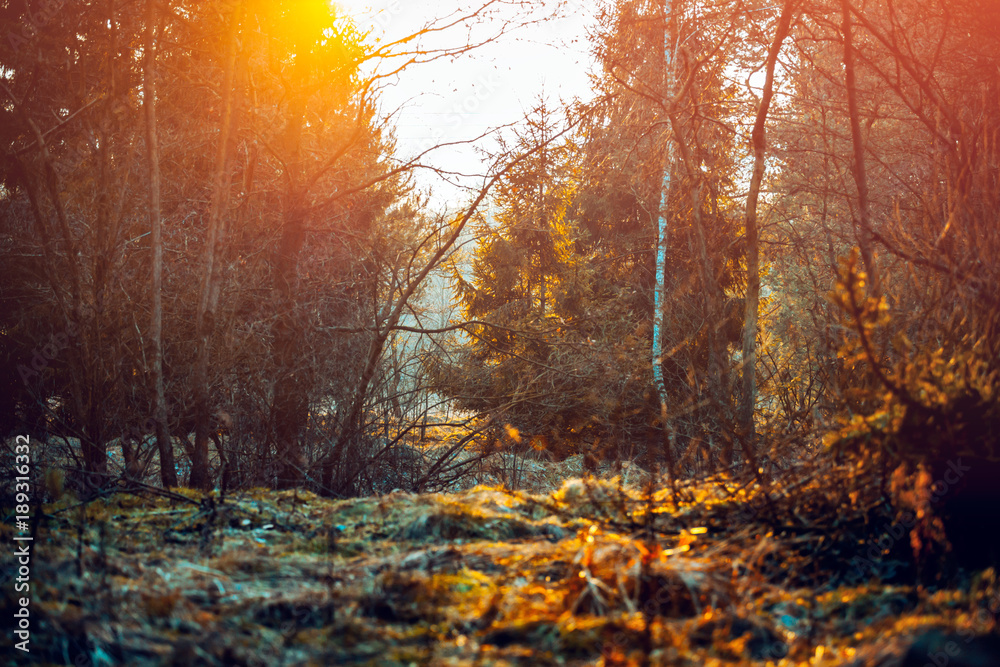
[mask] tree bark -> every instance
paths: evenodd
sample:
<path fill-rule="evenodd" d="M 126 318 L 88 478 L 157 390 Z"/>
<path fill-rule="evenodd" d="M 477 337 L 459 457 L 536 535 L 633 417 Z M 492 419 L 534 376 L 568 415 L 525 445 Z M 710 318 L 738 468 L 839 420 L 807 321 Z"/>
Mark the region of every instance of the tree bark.
<path fill-rule="evenodd" d="M 853 163 L 852 170 L 858 194 L 859 224 L 858 242 L 870 285 L 870 295 L 879 299 L 882 294 L 881 281 L 872 249 L 872 231 L 869 210 L 869 196 L 864 156 L 864 141 L 861 134 L 857 96 L 855 56 L 855 50 L 852 37 L 852 18 L 849 0 L 842 0 L 845 77 L 845 82 L 853 151 Z"/>
<path fill-rule="evenodd" d="M 157 25 L 157 14 L 154 0 L 146 0 L 146 25 L 144 50 L 143 95 L 146 127 L 147 161 L 149 176 L 149 212 L 153 253 L 151 286 L 152 306 L 150 333 L 152 347 L 152 370 L 154 386 L 154 411 L 155 433 L 160 458 L 161 482 L 164 488 L 177 487 L 177 479 L 171 439 L 168 431 L 163 368 L 162 321 L 162 285 L 163 251 L 160 190 L 161 180 L 159 165 L 156 111 L 156 71 L 155 32 Z"/>
<path fill-rule="evenodd" d="M 651 364 L 655 390 L 659 399 L 662 427 L 666 433 L 667 425 L 667 392 L 663 372 L 662 358 L 663 336 L 663 324 L 665 317 L 665 286 L 666 256 L 669 236 L 668 215 L 668 206 L 673 160 L 673 141 L 667 141 L 664 148 L 665 152 L 659 202 L 656 247 L 655 278 L 651 359 Z M 664 58 L 663 83 L 663 103 L 665 108 L 672 103 L 673 71 L 673 55 L 669 29 L 671 8 L 671 0 L 664 0 L 663 54 Z"/>
<path fill-rule="evenodd" d="M 303 480 L 305 464 L 300 445 L 302 428 L 308 417 L 308 386 L 298 362 L 303 357 L 301 346 L 302 337 L 295 308 L 298 289 L 298 264 L 305 241 L 306 227 L 309 212 L 307 188 L 303 182 L 302 134 L 305 123 L 305 102 L 300 93 L 289 103 L 289 120 L 284 132 L 283 142 L 289 156 L 286 168 L 287 187 L 285 192 L 281 239 L 273 260 L 275 272 L 275 289 L 279 298 L 279 312 L 273 327 L 274 339 L 273 348 L 278 374 L 275 384 L 271 411 L 273 423 L 274 448 L 277 454 L 277 480 L 279 489 L 299 486 Z"/>
<path fill-rule="evenodd" d="M 770 46 L 765 65 L 765 82 L 751 135 L 754 158 L 754 164 L 746 206 L 745 221 L 747 264 L 747 289 L 745 303 L 742 349 L 743 362 L 742 387 L 738 417 L 743 434 L 745 452 L 754 453 L 756 438 L 754 419 L 754 408 L 757 394 L 755 370 L 756 364 L 756 337 L 759 314 L 760 284 L 759 265 L 759 232 L 757 222 L 757 211 L 760 189 L 765 169 L 766 137 L 765 127 L 773 92 L 774 71 L 781 47 L 790 30 L 793 0 L 785 0 L 782 8 L 774 38 Z"/>
<path fill-rule="evenodd" d="M 196 365 L 194 370 L 195 438 L 190 481 L 190 487 L 206 490 L 210 489 L 212 483 L 209 467 L 208 446 L 211 416 L 211 410 L 208 373 L 211 337 L 215 327 L 215 320 L 221 285 L 221 258 L 223 242 L 223 215 L 228 203 L 231 176 L 230 167 L 235 147 L 233 128 L 235 97 L 234 75 L 237 52 L 237 37 L 242 23 L 244 4 L 240 3 L 232 18 L 222 91 L 224 107 L 214 171 L 208 229 L 206 238 L 204 278 L 196 317 L 197 347 Z"/>
<path fill-rule="evenodd" d="M 308 415 L 308 387 L 298 365 L 302 354 L 300 344 L 302 337 L 295 310 L 298 262 L 304 243 L 307 214 L 303 193 L 293 191 L 288 193 L 281 241 L 275 262 L 277 290 L 279 296 L 280 310 L 273 327 L 275 360 L 278 372 L 271 409 L 274 428 L 274 443 L 278 458 L 277 480 L 279 488 L 290 488 L 300 485 L 303 479 L 305 464 L 299 440 Z M 297 179 L 293 176 L 293 189 Z"/>

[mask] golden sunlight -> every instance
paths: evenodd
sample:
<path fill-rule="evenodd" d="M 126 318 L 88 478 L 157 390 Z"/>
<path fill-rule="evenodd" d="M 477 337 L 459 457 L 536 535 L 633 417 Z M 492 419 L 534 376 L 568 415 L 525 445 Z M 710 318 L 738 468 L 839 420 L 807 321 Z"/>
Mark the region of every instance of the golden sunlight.
<path fill-rule="evenodd" d="M 266 4 L 270 25 L 264 26 L 270 34 L 294 52 L 300 52 L 304 49 L 309 50 L 334 34 L 334 25 L 338 18 L 335 5 L 327 0 L 287 0 L 283 2 Z"/>
<path fill-rule="evenodd" d="M 0 568 L 0 607 L 16 649 L 45 664 L 188 665 L 398 664 L 749 665 L 1000 665 L 1000 180 L 1000 0 L 749 0 L 155 0 L 88 2 L 0 2 L 0 505 L 18 562 Z"/>

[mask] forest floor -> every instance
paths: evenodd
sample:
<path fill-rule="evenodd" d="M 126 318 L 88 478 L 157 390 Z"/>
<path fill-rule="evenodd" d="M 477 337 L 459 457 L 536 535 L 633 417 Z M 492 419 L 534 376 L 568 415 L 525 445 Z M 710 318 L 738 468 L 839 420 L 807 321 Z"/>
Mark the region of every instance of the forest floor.
<path fill-rule="evenodd" d="M 772 487 L 764 498 L 758 485 L 716 479 L 676 490 L 645 489 L 621 477 L 568 479 L 552 490 L 527 493 L 482 486 L 446 494 L 396 494 L 334 502 L 306 492 L 258 490 L 220 498 L 184 491 L 176 496 L 118 493 L 81 504 L 70 494 L 44 508 L 31 562 L 31 657 L 35 664 L 144 665 L 606 665 L 629 664 L 708 665 L 898 665 L 914 638 L 933 628 L 970 634 L 992 631 L 999 589 L 990 569 L 957 588 L 933 588 L 891 582 L 904 562 L 868 556 L 901 553 L 884 539 L 909 542 L 891 529 L 891 519 L 868 507 L 833 520 L 802 491 L 821 482 L 803 481 L 792 510 L 802 521 L 773 520 L 783 492 Z M 7 626 L 14 612 L 13 586 L 5 583 L 1 614 Z M 1 538 L 13 544 L 9 521 Z M 26 663 L 18 653 L 10 664 Z"/>

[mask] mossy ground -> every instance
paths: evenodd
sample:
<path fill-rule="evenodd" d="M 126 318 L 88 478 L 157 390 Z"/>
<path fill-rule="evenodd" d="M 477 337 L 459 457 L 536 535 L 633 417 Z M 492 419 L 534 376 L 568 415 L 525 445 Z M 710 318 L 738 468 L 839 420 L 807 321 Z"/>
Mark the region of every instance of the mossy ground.
<path fill-rule="evenodd" d="M 686 488 L 687 502 L 675 503 L 666 488 L 649 494 L 616 480 L 572 479 L 551 493 L 514 493 L 483 486 L 448 494 L 392 494 L 378 498 L 332 501 L 304 492 L 257 490 L 220 499 L 182 492 L 193 501 L 120 493 L 82 504 L 72 497 L 44 507 L 32 564 L 32 655 L 42 663 L 63 664 L 306 665 L 580 665 L 607 664 L 732 665 L 873 665 L 902 655 L 915 636 L 930 628 L 990 632 L 999 598 L 991 570 L 977 576 L 966 586 L 931 590 L 877 579 L 876 572 L 851 571 L 851 554 L 814 515 L 795 529 L 775 526 L 754 500 L 757 488 L 719 479 Z M 10 619 L 13 601 L 5 596 L 3 616 Z M 809 513 L 808 502 L 795 511 Z"/>

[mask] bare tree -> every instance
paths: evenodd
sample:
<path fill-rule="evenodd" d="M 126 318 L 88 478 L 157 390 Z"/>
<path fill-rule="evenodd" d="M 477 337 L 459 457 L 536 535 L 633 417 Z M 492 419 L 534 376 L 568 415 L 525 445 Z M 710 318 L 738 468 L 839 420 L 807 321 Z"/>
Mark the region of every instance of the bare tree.
<path fill-rule="evenodd" d="M 196 321 L 197 343 L 197 355 L 193 378 L 194 388 L 195 437 L 190 484 L 194 488 L 208 489 L 211 485 L 208 450 L 211 410 L 209 383 L 210 342 L 220 295 L 223 236 L 223 217 L 228 207 L 231 164 L 235 148 L 234 135 L 234 121 L 236 101 L 235 78 L 239 33 L 245 9 L 245 3 L 241 2 L 231 15 L 229 42 L 224 65 L 223 98 L 223 110 L 213 176 L 211 202 L 205 248 L 204 274 Z"/>
<path fill-rule="evenodd" d="M 360 435 L 362 412 L 372 380 L 391 334 L 399 328 L 400 320 L 414 294 L 432 272 L 439 267 L 461 238 L 466 227 L 494 186 L 509 172 L 524 160 L 547 149 L 549 145 L 563 136 L 576 125 L 572 123 L 562 130 L 546 137 L 544 141 L 502 162 L 484 182 L 472 200 L 450 226 L 420 270 L 415 272 L 406 284 L 401 286 L 395 300 L 383 305 L 382 313 L 377 319 L 373 338 L 369 346 L 364 368 L 344 420 L 342 429 L 323 465 L 322 485 L 325 492 L 336 491 L 337 481 L 334 475 L 339 471 L 349 478 L 355 476 L 351 465 L 343 465 L 345 447 Z"/>
<path fill-rule="evenodd" d="M 151 291 L 152 305 L 150 328 L 151 344 L 153 348 L 151 361 L 154 387 L 154 416 L 157 446 L 159 451 L 161 479 L 164 488 L 177 487 L 177 481 L 172 444 L 167 425 L 167 415 L 163 371 L 162 300 L 163 254 L 159 156 L 156 113 L 156 33 L 158 18 L 155 0 L 146 0 L 146 23 L 145 30 L 143 83 L 147 157 L 147 164 L 149 176 L 149 214 L 151 231 L 152 259 Z"/>
<path fill-rule="evenodd" d="M 858 242 L 873 296 L 880 297 L 882 293 L 881 280 L 872 249 L 873 234 L 870 216 L 868 182 L 865 165 L 865 148 L 860 126 L 857 95 L 855 47 L 852 34 L 852 10 L 849 0 L 842 0 L 843 21 L 842 26 L 844 45 L 844 72 L 853 154 L 852 172 L 856 186 L 858 199 Z"/>
<path fill-rule="evenodd" d="M 757 210 L 760 190 L 765 168 L 766 142 L 766 121 L 773 95 L 774 73 L 781 46 L 789 32 L 793 13 L 794 0 L 784 0 L 774 38 L 770 46 L 765 65 L 765 84 L 759 103 L 751 136 L 754 158 L 754 164 L 746 206 L 745 223 L 747 263 L 747 286 L 743 330 L 743 383 L 738 415 L 744 437 L 744 446 L 748 452 L 753 453 L 755 446 L 754 408 L 756 401 L 756 368 L 757 348 L 756 343 L 760 296 L 760 255 Z"/>

